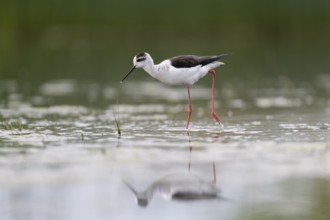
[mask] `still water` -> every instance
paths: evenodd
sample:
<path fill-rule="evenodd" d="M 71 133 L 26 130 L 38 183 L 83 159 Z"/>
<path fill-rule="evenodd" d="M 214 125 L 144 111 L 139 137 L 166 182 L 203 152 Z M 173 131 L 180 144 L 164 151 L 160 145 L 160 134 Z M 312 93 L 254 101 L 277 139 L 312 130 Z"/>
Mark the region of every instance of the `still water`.
<path fill-rule="evenodd" d="M 0 117 L 1 121 L 0 146 L 0 220 L 21 219 L 61 219 L 209 219 L 330 219 L 330 76 L 322 75 L 309 82 L 294 83 L 288 79 L 279 78 L 274 81 L 248 85 L 236 81 L 217 83 L 216 111 L 225 127 L 221 129 L 210 115 L 211 87 L 196 84 L 191 90 L 193 110 L 189 134 L 185 129 L 187 109 L 187 90 L 182 87 L 168 87 L 154 81 L 140 82 L 129 81 L 121 86 L 117 83 L 103 85 L 95 83 L 86 83 L 66 79 L 48 82 L 38 85 L 21 84 L 15 81 L 1 81 Z M 120 136 L 115 122 L 119 124 Z"/>

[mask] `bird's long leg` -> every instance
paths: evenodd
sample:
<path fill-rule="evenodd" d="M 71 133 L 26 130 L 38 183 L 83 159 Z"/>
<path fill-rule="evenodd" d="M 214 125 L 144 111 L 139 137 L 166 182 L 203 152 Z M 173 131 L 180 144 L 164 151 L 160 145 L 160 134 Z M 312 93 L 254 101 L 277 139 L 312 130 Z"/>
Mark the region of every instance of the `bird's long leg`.
<path fill-rule="evenodd" d="M 214 92 L 215 86 L 216 74 L 215 70 L 209 70 L 209 72 L 208 73 L 212 75 L 212 91 L 211 106 L 211 114 L 216 121 L 222 126 L 221 122 L 220 122 L 219 118 L 215 112 L 214 109 Z"/>
<path fill-rule="evenodd" d="M 188 169 L 188 173 L 190 173 L 191 164 L 191 160 L 192 148 L 193 147 L 189 146 L 189 158 Z"/>
<path fill-rule="evenodd" d="M 188 144 L 189 154 L 188 169 L 188 173 L 190 173 L 191 164 L 191 160 L 192 148 L 191 143 L 190 134 L 188 130 L 186 130 L 186 132 L 188 139 Z"/>
<path fill-rule="evenodd" d="M 189 102 L 188 107 L 188 116 L 186 125 L 186 129 L 188 129 L 189 124 L 190 120 L 191 112 L 192 114 L 192 109 L 190 95 L 190 86 L 188 83 L 187 87 L 188 91 L 188 104 Z"/>

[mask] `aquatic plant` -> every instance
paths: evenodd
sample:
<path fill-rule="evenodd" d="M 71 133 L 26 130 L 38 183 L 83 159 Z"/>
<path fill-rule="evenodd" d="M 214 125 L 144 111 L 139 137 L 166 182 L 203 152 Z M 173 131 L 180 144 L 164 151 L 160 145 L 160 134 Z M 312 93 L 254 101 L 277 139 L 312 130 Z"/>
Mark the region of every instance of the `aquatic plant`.
<path fill-rule="evenodd" d="M 120 137 L 121 135 L 121 125 L 119 119 L 118 120 L 116 114 L 115 113 L 114 118 L 116 127 L 118 136 Z"/>
<path fill-rule="evenodd" d="M 117 131 L 118 137 L 120 137 L 122 132 L 121 131 L 121 125 L 119 119 L 119 108 L 117 108 L 117 109 L 116 113 L 115 110 L 113 110 L 115 123 Z M 118 102 L 117 101 L 117 106 L 118 106 Z"/>
<path fill-rule="evenodd" d="M 10 120 L 11 121 L 6 121 L 1 124 L 2 129 L 7 130 L 17 130 L 21 131 L 23 129 L 23 125 L 22 118 L 20 118 L 16 121 Z"/>

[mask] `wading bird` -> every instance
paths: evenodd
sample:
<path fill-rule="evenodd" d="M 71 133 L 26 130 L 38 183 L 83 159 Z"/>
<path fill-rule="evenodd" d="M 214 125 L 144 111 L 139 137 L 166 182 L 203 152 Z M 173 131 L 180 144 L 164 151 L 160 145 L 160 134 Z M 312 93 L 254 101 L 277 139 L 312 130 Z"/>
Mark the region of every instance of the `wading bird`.
<path fill-rule="evenodd" d="M 211 109 L 211 114 L 221 127 L 222 125 L 217 115 L 214 110 L 214 92 L 216 76 L 215 68 L 219 66 L 225 64 L 217 60 L 227 55 L 227 54 L 211 56 L 182 55 L 167 59 L 158 64 L 154 64 L 152 57 L 147 52 L 143 52 L 136 55 L 133 60 L 133 66 L 129 72 L 125 76 L 121 81 L 121 83 L 137 68 L 143 68 L 148 74 L 162 82 L 169 85 L 187 85 L 188 93 L 188 116 L 186 125 L 186 129 L 188 129 L 192 110 L 190 95 L 190 86 L 197 82 L 201 78 L 208 74 L 212 74 L 212 86 Z"/>

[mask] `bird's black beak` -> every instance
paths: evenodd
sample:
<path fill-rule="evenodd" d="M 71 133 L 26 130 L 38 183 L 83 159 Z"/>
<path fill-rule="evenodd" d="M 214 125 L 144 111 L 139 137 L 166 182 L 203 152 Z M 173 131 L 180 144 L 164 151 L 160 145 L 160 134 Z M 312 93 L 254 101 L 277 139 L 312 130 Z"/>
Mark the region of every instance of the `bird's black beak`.
<path fill-rule="evenodd" d="M 120 83 L 124 83 L 122 82 L 132 73 L 130 72 L 134 72 L 132 71 L 136 68 L 135 64 L 131 69 L 120 82 Z"/>

